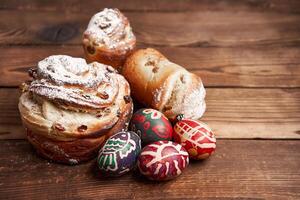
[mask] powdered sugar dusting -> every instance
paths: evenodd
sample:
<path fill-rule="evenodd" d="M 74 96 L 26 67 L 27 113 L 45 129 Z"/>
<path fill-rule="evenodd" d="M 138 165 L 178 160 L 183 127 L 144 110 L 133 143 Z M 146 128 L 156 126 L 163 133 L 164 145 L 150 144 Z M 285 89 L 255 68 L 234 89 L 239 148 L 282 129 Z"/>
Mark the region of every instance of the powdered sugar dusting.
<path fill-rule="evenodd" d="M 206 108 L 205 99 L 205 97 L 206 93 L 203 85 L 201 81 L 197 87 L 191 91 L 191 93 L 184 95 L 184 98 L 182 99 L 177 96 L 175 99 L 173 106 L 174 111 L 178 111 L 176 112 L 181 113 L 187 118 L 193 119 L 197 119 L 201 117 L 204 113 Z M 188 82 L 192 80 L 186 80 Z M 192 84 L 191 82 L 188 84 Z M 176 95 L 181 95 L 179 94 L 178 94 Z"/>
<path fill-rule="evenodd" d="M 206 108 L 205 99 L 204 101 L 205 95 L 205 90 L 203 86 L 203 84 L 201 84 L 201 86 L 197 89 L 196 89 L 184 99 L 183 108 L 184 106 L 183 110 L 185 110 L 185 114 L 184 112 L 186 118 L 197 119 L 201 117 L 204 113 Z"/>
<path fill-rule="evenodd" d="M 167 83 L 172 87 L 165 87 L 165 90 L 168 89 L 164 96 L 164 99 L 159 100 L 164 102 L 161 105 L 160 110 L 163 111 L 166 116 L 173 119 L 177 114 L 183 114 L 186 118 L 197 119 L 201 117 L 204 113 L 206 108 L 205 99 L 206 92 L 202 83 L 201 80 L 197 81 L 194 80 L 189 72 L 184 72 L 184 74 L 178 72 L 179 76 L 174 76 L 174 79 Z M 166 110 L 164 112 L 164 107 Z"/>
<path fill-rule="evenodd" d="M 38 63 L 37 71 L 29 87 L 29 91 L 49 100 L 61 104 L 62 102 L 62 107 L 69 106 L 69 109 L 73 109 L 78 110 L 78 105 L 85 108 L 98 109 L 103 108 L 111 104 L 118 92 L 118 84 L 115 75 L 115 71 L 112 71 L 110 67 L 99 63 L 95 63 L 87 64 L 85 60 L 81 58 L 75 58 L 64 55 L 55 55 L 44 59 Z"/>
<path fill-rule="evenodd" d="M 160 88 L 155 89 L 153 93 L 153 102 L 155 105 L 159 103 L 161 99 L 162 93 L 162 87 L 158 87 Z"/>
<path fill-rule="evenodd" d="M 115 48 L 119 45 L 126 45 L 126 39 L 135 39 L 134 35 L 133 35 L 130 27 L 126 17 L 117 9 L 113 9 L 105 8 L 104 10 L 96 14 L 92 17 L 84 34 L 86 36 L 93 40 L 93 42 L 102 45 L 104 45 L 109 48 Z"/>
<path fill-rule="evenodd" d="M 88 65 L 84 59 L 80 58 L 75 58 L 65 55 L 54 55 L 46 58 L 38 63 L 37 76 L 45 79 L 49 79 L 57 84 L 57 85 L 72 84 L 80 85 L 88 87 L 93 87 L 100 83 L 104 77 L 103 69 L 95 65 Z"/>
<path fill-rule="evenodd" d="M 95 109 L 104 107 L 111 102 L 111 98 L 105 99 L 100 98 L 96 95 L 84 95 L 82 90 L 77 88 L 65 88 L 61 86 L 49 85 L 41 84 L 37 81 L 33 81 L 31 87 L 35 93 L 46 98 L 53 101 L 55 100 L 68 101 L 68 103 L 73 104 L 81 105 L 81 106 L 93 108 Z"/>
<path fill-rule="evenodd" d="M 113 41 L 112 42 L 111 38 L 116 32 L 118 30 L 124 29 L 124 24 L 122 24 L 122 20 L 117 10 L 105 8 L 104 10 L 94 15 L 91 19 L 88 25 L 88 27 L 85 33 L 90 35 L 94 38 L 97 43 L 101 43 L 109 46 L 112 45 Z M 123 32 L 118 32 L 119 35 Z"/>

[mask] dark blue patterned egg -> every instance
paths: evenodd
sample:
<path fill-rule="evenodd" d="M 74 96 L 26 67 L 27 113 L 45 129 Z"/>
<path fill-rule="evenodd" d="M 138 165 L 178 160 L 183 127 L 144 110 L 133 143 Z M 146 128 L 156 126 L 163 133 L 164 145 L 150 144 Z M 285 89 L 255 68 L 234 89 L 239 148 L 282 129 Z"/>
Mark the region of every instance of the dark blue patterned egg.
<path fill-rule="evenodd" d="M 106 176 L 120 176 L 131 170 L 135 165 L 139 154 L 141 150 L 141 140 L 139 136 L 135 133 L 131 131 L 129 132 L 120 132 L 112 136 L 107 140 L 105 144 L 99 152 L 97 163 L 99 169 L 102 174 Z"/>

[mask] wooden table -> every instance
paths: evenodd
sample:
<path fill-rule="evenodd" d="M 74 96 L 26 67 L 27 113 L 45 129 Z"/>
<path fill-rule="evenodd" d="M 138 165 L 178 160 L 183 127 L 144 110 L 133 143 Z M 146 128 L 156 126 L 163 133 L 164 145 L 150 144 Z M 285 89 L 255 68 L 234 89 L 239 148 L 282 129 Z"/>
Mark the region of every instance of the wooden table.
<path fill-rule="evenodd" d="M 0 128 L 0 199 L 192 199 L 300 199 L 300 37 L 300 1 L 296 0 L 281 1 L 277 0 L 222 0 L 218 1 L 200 0 L 163 0 L 134 0 L 124 1 L 108 0 L 104 1 L 54 0 L 48 1 L 26 0 L 21 3 L 16 0 L 0 0 L 0 7 Z M 81 45 L 81 35 L 92 15 L 105 7 L 118 7 L 129 18 L 138 40 L 139 47 L 154 47 L 164 53 L 168 58 L 201 76 L 207 89 L 207 111 L 203 120 L 211 126 L 218 137 L 216 154 L 206 161 L 192 162 L 187 170 L 178 178 L 172 181 L 159 183 L 147 181 L 135 171 L 117 179 L 104 179 L 96 176 L 95 160 L 75 167 L 51 163 L 37 156 L 24 137 L 17 106 L 19 93 L 17 87 L 23 81 L 28 79 L 26 71 L 44 57 L 54 54 L 64 54 L 83 57 L 83 51 Z"/>

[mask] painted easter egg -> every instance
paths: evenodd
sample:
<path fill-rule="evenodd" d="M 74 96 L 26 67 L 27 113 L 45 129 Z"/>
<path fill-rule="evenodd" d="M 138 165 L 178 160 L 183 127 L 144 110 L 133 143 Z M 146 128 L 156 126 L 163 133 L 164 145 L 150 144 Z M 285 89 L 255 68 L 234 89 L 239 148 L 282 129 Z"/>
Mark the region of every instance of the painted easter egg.
<path fill-rule="evenodd" d="M 130 129 L 140 135 L 143 145 L 162 140 L 171 140 L 172 138 L 173 129 L 171 124 L 167 118 L 160 112 L 156 110 L 152 109 L 141 109 L 134 113 L 134 114 L 131 120 L 130 127 Z"/>
<path fill-rule="evenodd" d="M 171 141 L 159 141 L 148 145 L 143 148 L 138 159 L 138 167 L 141 173 L 151 180 L 163 181 L 172 179 L 180 175 L 184 169 L 188 166 L 189 162 L 189 157 L 187 151 L 179 144 L 175 143 Z"/>
<path fill-rule="evenodd" d="M 99 152 L 97 163 L 99 169 L 101 173 L 105 176 L 120 176 L 131 170 L 135 166 L 137 158 L 141 150 L 141 141 L 139 136 L 135 133 L 130 131 L 131 132 L 120 132 L 110 137 L 106 142 Z"/>
<path fill-rule="evenodd" d="M 190 158 L 198 160 L 200 159 L 204 159 L 208 157 L 215 151 L 216 145 L 216 139 L 211 129 L 204 123 L 200 121 L 188 119 L 182 119 L 175 124 L 174 129 L 174 141 L 180 144 L 188 151 Z"/>

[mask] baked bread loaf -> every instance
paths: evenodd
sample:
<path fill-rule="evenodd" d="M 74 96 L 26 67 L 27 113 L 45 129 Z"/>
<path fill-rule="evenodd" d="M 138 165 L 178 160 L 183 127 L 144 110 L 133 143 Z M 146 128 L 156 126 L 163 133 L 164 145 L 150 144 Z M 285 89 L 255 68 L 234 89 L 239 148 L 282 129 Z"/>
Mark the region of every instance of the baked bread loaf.
<path fill-rule="evenodd" d="M 105 8 L 104 10 L 94 15 L 91 19 L 86 30 L 83 35 L 83 45 L 86 58 L 89 62 L 94 61 L 110 65 L 116 68 L 123 65 L 127 57 L 132 51 L 135 47 L 136 43 L 136 39 L 132 31 L 131 27 L 127 18 L 117 9 L 111 9 Z"/>
<path fill-rule="evenodd" d="M 49 159 L 62 163 L 75 164 L 93 158 L 97 153 L 103 142 L 111 135 L 122 130 L 126 130 L 129 120 L 132 114 L 133 106 L 130 96 L 130 90 L 128 82 L 112 67 L 95 62 L 87 64 L 85 60 L 81 58 L 75 58 L 63 55 L 56 55 L 46 58 L 39 62 L 37 68 L 29 71 L 30 75 L 33 79 L 30 83 L 23 84 L 23 91 L 19 101 L 19 109 L 23 123 L 27 131 L 27 137 L 40 154 Z"/>
<path fill-rule="evenodd" d="M 127 59 L 121 72 L 130 84 L 133 97 L 141 103 L 163 112 L 171 121 L 175 119 L 178 114 L 183 114 L 185 118 L 196 119 L 200 118 L 205 111 L 206 106 L 205 101 L 205 90 L 201 80 L 198 76 L 189 72 L 182 67 L 169 61 L 168 59 L 155 49 L 148 48 L 146 49 L 142 49 L 135 52 Z"/>

